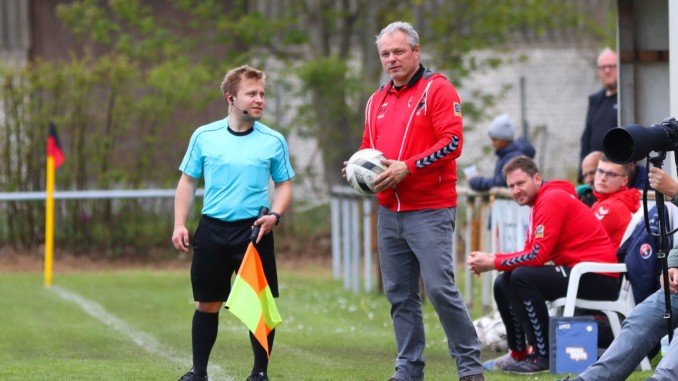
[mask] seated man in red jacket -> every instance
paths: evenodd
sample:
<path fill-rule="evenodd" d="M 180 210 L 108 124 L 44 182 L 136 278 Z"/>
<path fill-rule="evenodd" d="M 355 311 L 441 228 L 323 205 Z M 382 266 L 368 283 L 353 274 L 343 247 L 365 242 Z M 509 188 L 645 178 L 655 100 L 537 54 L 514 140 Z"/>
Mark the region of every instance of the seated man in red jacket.
<path fill-rule="evenodd" d="M 532 159 L 523 156 L 512 159 L 503 169 L 512 198 L 520 205 L 532 206 L 530 224 L 524 250 L 512 253 L 499 253 L 471 252 L 466 263 L 477 274 L 493 270 L 503 271 L 496 279 L 494 285 L 494 296 L 499 311 L 507 330 L 507 336 L 510 352 L 485 365 L 492 370 L 498 369 L 519 374 L 529 374 L 549 370 L 548 310 L 545 302 L 566 296 L 570 270 L 575 264 L 586 261 L 610 263 L 617 262 L 616 251 L 602 225 L 593 215 L 588 207 L 577 199 L 575 189 L 570 182 L 559 180 L 544 181 Z M 579 296 L 589 299 L 610 299 L 615 297 L 619 290 L 618 274 L 599 274 L 591 273 L 583 276 L 580 281 Z M 534 348 L 531 354 L 528 350 L 528 342 Z"/>
<path fill-rule="evenodd" d="M 633 214 L 640 208 L 640 192 L 636 189 L 627 187 L 629 179 L 628 175 L 629 165 L 611 163 L 603 154 L 600 159 L 595 173 L 594 184 L 594 194 L 597 200 L 591 207 L 596 218 L 600 221 L 607 232 L 613 244 L 616 248 L 621 244 L 621 240 Z"/>

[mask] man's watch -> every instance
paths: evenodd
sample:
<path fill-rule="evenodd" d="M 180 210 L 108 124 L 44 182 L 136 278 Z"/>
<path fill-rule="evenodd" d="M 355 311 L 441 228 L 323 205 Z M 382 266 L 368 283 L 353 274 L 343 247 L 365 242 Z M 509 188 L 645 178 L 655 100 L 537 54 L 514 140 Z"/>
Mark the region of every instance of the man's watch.
<path fill-rule="evenodd" d="M 275 216 L 276 220 L 275 225 L 278 225 L 280 222 L 282 218 L 283 217 L 279 214 L 275 212 L 270 212 L 269 215 L 271 215 Z"/>

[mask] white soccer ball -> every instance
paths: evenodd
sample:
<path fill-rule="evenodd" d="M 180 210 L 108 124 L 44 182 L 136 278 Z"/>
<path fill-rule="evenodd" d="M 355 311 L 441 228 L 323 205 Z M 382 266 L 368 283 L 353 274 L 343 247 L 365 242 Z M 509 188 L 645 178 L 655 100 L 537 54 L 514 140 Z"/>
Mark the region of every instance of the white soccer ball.
<path fill-rule="evenodd" d="M 373 183 L 375 178 L 387 169 L 381 162 L 385 158 L 382 152 L 374 149 L 364 149 L 356 152 L 348 160 L 346 168 L 346 174 L 347 182 L 359 193 L 365 195 L 375 194 Z"/>
<path fill-rule="evenodd" d="M 508 346 L 506 329 L 498 312 L 493 313 L 482 317 L 473 321 L 479 341 L 483 350 L 490 350 L 498 352 L 504 352 L 508 351 Z"/>

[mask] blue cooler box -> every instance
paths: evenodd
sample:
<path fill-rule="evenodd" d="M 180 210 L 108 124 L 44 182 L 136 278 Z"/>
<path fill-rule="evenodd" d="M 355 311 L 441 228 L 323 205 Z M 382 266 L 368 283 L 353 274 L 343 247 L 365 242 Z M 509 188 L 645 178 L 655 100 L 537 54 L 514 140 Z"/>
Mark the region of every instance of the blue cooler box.
<path fill-rule="evenodd" d="M 592 317 L 551 317 L 549 326 L 550 346 L 550 373 L 570 373 L 579 374 L 596 361 L 597 357 L 598 326 Z"/>

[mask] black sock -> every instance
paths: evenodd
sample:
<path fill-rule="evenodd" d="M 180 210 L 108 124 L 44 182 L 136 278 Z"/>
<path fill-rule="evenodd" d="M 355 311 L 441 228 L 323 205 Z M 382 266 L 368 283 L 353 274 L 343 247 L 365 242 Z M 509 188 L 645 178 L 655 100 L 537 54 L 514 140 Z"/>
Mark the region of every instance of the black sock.
<path fill-rule="evenodd" d="M 219 313 L 209 313 L 200 311 L 196 309 L 194 315 L 192 325 L 192 336 L 193 362 L 194 372 L 199 375 L 206 375 L 209 356 L 216 339 L 218 331 L 218 319 Z"/>
<path fill-rule="evenodd" d="M 256 374 L 260 372 L 267 373 L 268 359 L 265 348 L 264 349 L 250 330 L 249 334 L 254 356 L 254 363 L 252 371 L 252 374 Z M 269 350 L 269 353 L 272 352 L 272 348 L 275 334 L 275 330 L 273 330 L 268 334 L 267 338 Z"/>

